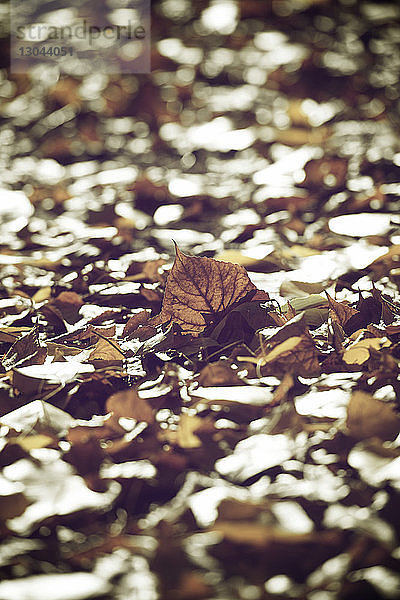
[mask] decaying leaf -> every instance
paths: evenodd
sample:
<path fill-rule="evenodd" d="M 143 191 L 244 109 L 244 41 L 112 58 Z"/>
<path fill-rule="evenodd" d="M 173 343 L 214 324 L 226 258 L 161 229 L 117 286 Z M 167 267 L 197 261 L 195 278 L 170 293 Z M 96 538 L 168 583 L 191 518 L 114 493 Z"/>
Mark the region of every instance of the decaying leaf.
<path fill-rule="evenodd" d="M 205 315 L 210 319 L 230 306 L 244 298 L 248 293 L 256 290 L 256 286 L 251 282 L 245 270 L 242 266 L 215 260 L 205 257 L 191 257 L 184 255 L 176 246 L 176 256 L 174 264 L 168 277 L 161 312 L 158 316 L 158 322 L 162 323 L 171 319 L 182 327 L 183 332 L 197 335 L 204 330 L 207 324 Z"/>

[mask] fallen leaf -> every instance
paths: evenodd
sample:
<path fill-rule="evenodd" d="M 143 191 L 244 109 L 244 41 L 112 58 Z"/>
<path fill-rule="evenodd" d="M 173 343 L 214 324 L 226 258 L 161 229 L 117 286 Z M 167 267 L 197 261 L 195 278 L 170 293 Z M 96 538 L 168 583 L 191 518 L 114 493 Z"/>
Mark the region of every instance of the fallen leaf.
<path fill-rule="evenodd" d="M 343 302 L 339 302 L 335 300 L 325 291 L 328 301 L 329 308 L 332 316 L 332 319 L 339 323 L 342 327 L 353 315 L 355 315 L 360 311 L 358 311 L 347 304 Z"/>
<path fill-rule="evenodd" d="M 88 373 L 93 371 L 93 366 L 74 361 L 61 361 L 47 364 L 33 365 L 13 369 L 13 385 L 18 389 L 25 394 L 34 394 L 46 390 L 50 386 L 60 386 L 72 381 L 79 373 Z"/>
<path fill-rule="evenodd" d="M 123 337 L 127 336 L 136 330 L 140 326 L 144 325 L 148 321 L 149 317 L 149 311 L 143 310 L 130 317 L 123 330 Z"/>
<path fill-rule="evenodd" d="M 24 334 L 30 331 L 30 327 L 15 327 L 9 326 L 11 327 L 4 327 L 0 328 L 0 342 L 10 343 L 13 344 Z"/>
<path fill-rule="evenodd" d="M 133 262 L 129 267 L 126 273 L 126 279 L 132 281 L 157 282 L 164 283 L 165 276 L 159 272 L 160 268 L 167 262 L 163 259 L 157 259 L 153 260 L 147 261 L 143 263 L 137 262 Z"/>
<path fill-rule="evenodd" d="M 8 488 L 4 489 L 0 498 L 0 520 L 4 521 L 10 519 L 12 519 L 22 514 L 26 509 L 29 505 L 29 501 L 27 499 L 24 494 L 18 491 L 13 492 L 11 485 L 7 482 L 7 487 L 10 485 L 11 490 L 8 494 Z M 2 484 L 4 487 L 4 480 Z"/>
<path fill-rule="evenodd" d="M 101 368 L 113 366 L 122 366 L 124 358 L 124 354 L 115 341 L 108 340 L 101 337 L 92 351 L 88 360 L 91 363 L 97 368 Z"/>
<path fill-rule="evenodd" d="M 328 300 L 322 296 L 318 294 L 312 294 L 307 296 L 299 298 L 294 298 L 290 299 L 290 304 L 294 309 L 297 313 L 301 311 L 318 307 L 326 307 L 328 304 Z M 286 305 L 282 306 L 282 311 L 286 313 L 289 307 L 287 303 Z"/>
<path fill-rule="evenodd" d="M 219 363 L 212 363 L 203 368 L 196 379 L 198 381 L 199 385 L 204 387 L 211 386 L 240 385 L 242 384 L 242 380 L 238 376 L 236 372 L 227 364 L 221 362 Z"/>
<path fill-rule="evenodd" d="M 285 297 L 296 296 L 304 296 L 316 294 L 320 294 L 324 290 L 326 286 L 322 283 L 316 283 L 302 282 L 294 280 L 286 280 L 281 283 L 280 289 L 280 295 Z"/>
<path fill-rule="evenodd" d="M 38 304 L 44 301 L 49 299 L 51 295 L 51 289 L 53 289 L 49 286 L 39 289 L 32 297 L 32 301 L 36 304 Z"/>
<path fill-rule="evenodd" d="M 343 361 L 350 365 L 357 364 L 364 364 L 370 357 L 370 349 L 379 350 L 383 347 L 386 347 L 391 345 L 387 339 L 373 337 L 375 338 L 368 338 L 351 344 L 344 352 L 342 356 Z"/>
<path fill-rule="evenodd" d="M 200 334 L 208 324 L 204 316 L 211 318 L 245 297 L 248 293 L 256 290 L 256 286 L 251 282 L 246 271 L 242 266 L 215 260 L 205 257 L 191 257 L 184 255 L 176 246 L 176 256 L 174 264 L 168 277 L 161 312 L 158 316 L 157 323 L 165 322 L 171 319 L 182 327 L 184 333 Z"/>
<path fill-rule="evenodd" d="M 231 249 L 225 250 L 216 255 L 213 260 L 216 260 L 231 263 L 245 267 L 259 267 L 263 265 L 268 256 L 274 249 L 273 245 L 270 245 L 266 250 L 265 254 L 261 257 L 256 258 L 244 252 L 237 250 Z"/>
<path fill-rule="evenodd" d="M 153 411 L 147 400 L 140 398 L 136 390 L 132 389 L 128 389 L 116 393 L 110 396 L 106 402 L 106 408 L 107 412 L 112 413 L 112 419 L 108 422 L 111 427 L 114 423 L 121 429 L 118 422 L 121 417 L 133 419 L 139 422 L 154 423 L 154 416 Z"/>
<path fill-rule="evenodd" d="M 388 251 L 374 260 L 369 266 L 377 277 L 377 279 L 383 276 L 387 275 L 390 270 L 400 267 L 400 244 L 396 244 L 391 246 Z"/>
<path fill-rule="evenodd" d="M 39 340 L 37 327 L 33 327 L 29 333 L 19 338 L 11 347 L 3 358 L 2 363 L 6 371 L 10 370 L 16 366 L 21 361 L 29 357 L 37 356 L 39 360 L 39 364 L 44 361 L 46 352 L 40 352 L 42 350 Z"/>
<path fill-rule="evenodd" d="M 393 404 L 376 399 L 369 393 L 357 390 L 351 396 L 347 411 L 347 419 L 346 423 L 349 433 L 356 438 L 361 440 L 372 437 L 378 437 L 384 440 L 394 440 L 400 432 L 400 416 L 395 410 Z"/>
<path fill-rule="evenodd" d="M 320 373 L 320 368 L 318 359 L 319 355 L 312 338 L 309 333 L 305 332 L 299 336 L 293 336 L 276 345 L 269 351 L 262 347 L 260 353 L 255 357 L 238 357 L 238 361 L 246 361 L 256 364 L 260 376 L 274 374 L 276 368 L 283 369 L 283 372 L 289 372 L 303 376 L 314 376 Z"/>
<path fill-rule="evenodd" d="M 176 444 L 182 448 L 199 448 L 202 444 L 200 438 L 193 433 L 205 423 L 203 419 L 194 415 L 190 415 L 186 413 L 181 414 L 179 423 L 176 431 L 166 431 L 165 436 L 169 442 Z"/>
<path fill-rule="evenodd" d="M 80 295 L 74 292 L 65 291 L 60 293 L 56 298 L 49 303 L 52 304 L 59 310 L 62 315 L 63 319 L 68 323 L 73 324 L 77 322 L 80 318 L 79 311 L 84 303 Z"/>

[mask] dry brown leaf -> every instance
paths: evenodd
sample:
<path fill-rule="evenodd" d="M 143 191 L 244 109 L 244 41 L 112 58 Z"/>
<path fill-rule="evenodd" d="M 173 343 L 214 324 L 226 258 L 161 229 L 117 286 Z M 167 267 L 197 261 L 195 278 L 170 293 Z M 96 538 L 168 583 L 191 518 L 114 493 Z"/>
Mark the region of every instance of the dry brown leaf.
<path fill-rule="evenodd" d="M 326 292 L 326 296 L 327 295 L 330 312 L 332 319 L 339 323 L 342 326 L 354 315 L 360 312 L 343 302 L 339 302 L 335 300 Z"/>
<path fill-rule="evenodd" d="M 176 246 L 176 256 L 174 264 L 168 277 L 161 312 L 156 318 L 155 323 L 162 323 L 171 319 L 180 325 L 183 332 L 197 335 L 203 331 L 207 324 L 204 315 L 213 316 L 246 296 L 249 292 L 256 290 L 256 286 L 251 282 L 246 271 L 242 266 L 215 260 L 205 257 L 191 257 L 184 255 Z"/>
<path fill-rule="evenodd" d="M 393 404 L 375 399 L 371 394 L 363 391 L 357 390 L 352 395 L 347 408 L 347 419 L 346 424 L 350 434 L 359 440 L 377 436 L 383 440 L 394 440 L 400 432 L 400 416 L 394 409 Z"/>
<path fill-rule="evenodd" d="M 126 336 L 135 331 L 140 325 L 144 325 L 149 319 L 149 311 L 143 310 L 131 316 L 124 327 L 123 336 Z"/>
<path fill-rule="evenodd" d="M 115 341 L 102 338 L 100 338 L 90 355 L 88 362 L 92 363 L 95 367 L 99 368 L 113 366 L 122 366 L 124 358 L 123 352 Z"/>
<path fill-rule="evenodd" d="M 79 311 L 84 303 L 81 297 L 77 293 L 73 292 L 69 292 L 65 291 L 60 293 L 51 303 L 59 310 L 62 315 L 63 319 L 69 323 L 73 324 L 80 319 Z"/>
<path fill-rule="evenodd" d="M 242 381 L 238 376 L 236 372 L 227 364 L 216 362 L 218 363 L 211 363 L 207 365 L 201 370 L 199 375 L 196 379 L 201 387 L 215 386 L 242 385 Z"/>
<path fill-rule="evenodd" d="M 129 418 L 141 422 L 154 423 L 154 417 L 152 408 L 146 400 L 139 397 L 137 391 L 131 388 L 129 389 L 117 392 L 109 397 L 106 402 L 106 410 L 112 414 L 112 418 L 106 423 L 110 426 L 117 425 L 118 429 L 121 429 L 118 423 L 120 418 Z"/>
<path fill-rule="evenodd" d="M 260 376 L 271 374 L 278 368 L 284 372 L 288 372 L 305 376 L 314 376 L 320 373 L 320 368 L 318 359 L 319 355 L 312 338 L 308 332 L 305 332 L 300 335 L 291 337 L 276 345 L 268 352 L 261 346 L 261 352 L 255 357 L 238 357 L 236 360 L 250 362 L 256 364 Z"/>
<path fill-rule="evenodd" d="M 29 357 L 32 357 L 32 363 L 40 364 L 44 362 L 46 354 L 45 349 L 40 345 L 37 326 L 31 329 L 29 333 L 19 338 L 8 351 L 2 360 L 3 367 L 6 371 L 10 370 L 23 360 Z"/>

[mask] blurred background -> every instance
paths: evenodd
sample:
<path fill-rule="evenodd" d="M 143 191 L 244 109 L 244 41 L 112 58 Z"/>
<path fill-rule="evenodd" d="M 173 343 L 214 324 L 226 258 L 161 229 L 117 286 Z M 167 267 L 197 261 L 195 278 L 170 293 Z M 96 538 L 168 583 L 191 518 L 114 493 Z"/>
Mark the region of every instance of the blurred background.
<path fill-rule="evenodd" d="M 0 80 L 1 216 L 6 226 L 2 231 L 0 254 L 22 253 L 41 259 L 60 260 L 60 270 L 105 256 L 119 258 L 124 252 L 171 253 L 174 238 L 183 250 L 213 256 L 229 248 L 245 248 L 251 262 L 264 259 L 263 271 L 279 271 L 294 267 L 286 261 L 339 248 L 372 234 L 375 248 L 389 243 L 393 224 L 387 216 L 376 220 L 372 215 L 396 213 L 400 176 L 399 118 L 400 8 L 397 2 L 380 3 L 351 0 L 162 0 L 151 2 L 151 72 L 128 73 L 131 57 L 121 47 L 115 50 L 113 67 L 100 71 L 72 56 L 62 61 L 42 59 L 25 73 L 8 72 L 6 59 L 9 54 L 8 4 L 1 4 L 3 67 Z M 69 22 L 59 3 L 24 3 L 41 23 Z M 110 1 L 101 5 L 102 23 L 123 24 L 129 16 L 131 3 Z M 95 8 L 93 2 L 82 2 L 74 15 L 85 19 Z M 332 216 L 364 213 L 364 220 L 343 220 L 328 226 Z M 366 263 L 374 259 L 374 249 L 362 244 L 359 252 L 369 252 Z M 319 275 L 323 278 L 339 275 L 333 268 Z"/>

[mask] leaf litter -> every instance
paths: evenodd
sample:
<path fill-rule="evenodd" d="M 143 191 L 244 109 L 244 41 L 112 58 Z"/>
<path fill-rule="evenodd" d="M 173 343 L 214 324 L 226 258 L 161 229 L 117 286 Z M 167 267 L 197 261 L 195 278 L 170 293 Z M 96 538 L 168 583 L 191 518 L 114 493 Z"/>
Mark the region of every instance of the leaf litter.
<path fill-rule="evenodd" d="M 231 2 L 232 33 L 215 29 L 217 4 L 187 2 L 175 10 L 169 2 L 154 3 L 152 74 L 118 76 L 73 76 L 5 75 L 0 82 L 3 160 L 0 199 L 0 366 L 1 600 L 108 598 L 196 600 L 203 598 L 250 600 L 282 598 L 351 600 L 400 597 L 399 492 L 400 452 L 399 381 L 400 305 L 398 87 L 398 8 L 396 4 L 309 2 Z"/>

